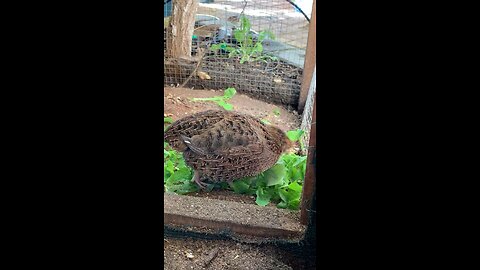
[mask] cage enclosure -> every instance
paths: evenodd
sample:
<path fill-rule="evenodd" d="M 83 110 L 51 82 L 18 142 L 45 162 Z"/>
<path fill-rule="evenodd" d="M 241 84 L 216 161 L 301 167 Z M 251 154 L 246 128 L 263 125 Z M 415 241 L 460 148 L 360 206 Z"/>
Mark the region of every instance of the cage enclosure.
<path fill-rule="evenodd" d="M 303 137 L 297 139 L 295 151 L 282 156 L 274 167 L 255 179 L 236 181 L 230 186 L 225 183 L 209 185 L 208 190 L 213 192 L 201 192 L 192 181 L 192 171 L 185 166 L 182 156 L 165 145 L 164 156 L 164 213 L 166 234 L 170 236 L 218 239 L 229 239 L 234 238 L 243 242 L 267 243 L 272 242 L 296 250 L 301 256 L 303 249 L 295 248 L 308 231 L 305 222 L 301 222 L 302 188 L 310 156 L 306 155 L 313 148 L 309 147 L 310 127 L 314 121 L 315 79 L 308 85 L 304 112 L 298 112 L 304 78 L 308 36 L 310 31 L 313 1 L 303 0 L 292 1 L 288 0 L 164 0 L 166 10 L 164 14 L 164 121 L 166 126 L 183 117 L 211 109 L 241 112 L 258 118 L 266 125 L 275 125 L 285 132 L 303 131 Z M 268 181 L 263 186 L 255 185 L 255 181 Z M 313 189 L 310 184 L 309 201 L 313 195 Z M 190 195 L 177 196 L 172 193 Z"/>
<path fill-rule="evenodd" d="M 310 9 L 300 12 L 291 1 L 283 0 L 259 0 L 249 1 L 227 0 L 215 0 L 197 4 L 192 35 L 191 58 L 197 60 L 202 59 L 201 63 L 193 61 L 175 59 L 169 51 L 170 40 L 175 38 L 168 29 L 170 17 L 167 17 L 164 27 L 164 43 L 165 63 L 164 86 L 183 85 L 192 73 L 195 73 L 184 86 L 188 88 L 203 89 L 225 89 L 233 86 L 239 93 L 243 93 L 260 100 L 297 109 L 302 79 L 309 24 L 308 18 L 311 12 L 311 0 Z M 197 76 L 199 72 L 208 76 Z M 308 7 L 308 3 L 303 6 Z"/>

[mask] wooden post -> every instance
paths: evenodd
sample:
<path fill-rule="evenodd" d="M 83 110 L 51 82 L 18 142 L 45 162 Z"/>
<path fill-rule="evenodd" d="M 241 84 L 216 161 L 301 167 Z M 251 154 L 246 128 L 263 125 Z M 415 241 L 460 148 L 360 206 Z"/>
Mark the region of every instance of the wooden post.
<path fill-rule="evenodd" d="M 315 166 L 316 158 L 316 96 L 315 94 L 313 102 L 312 123 L 311 121 L 310 135 L 306 168 L 305 176 L 302 193 L 301 204 L 301 212 L 300 221 L 302 225 L 307 225 L 308 219 L 309 211 L 311 207 L 311 200 L 315 191 L 316 183 L 316 170 Z"/>
<path fill-rule="evenodd" d="M 312 16 L 311 16 L 309 28 L 307 45 L 304 66 L 302 83 L 300 93 L 298 108 L 298 112 L 301 113 L 303 112 L 308 94 L 308 90 L 309 90 L 314 68 L 316 61 L 316 0 L 313 0 Z"/>
<path fill-rule="evenodd" d="M 195 16 L 198 6 L 198 0 L 172 0 L 172 13 L 167 31 L 167 49 L 166 53 L 167 57 L 178 58 L 190 60 L 192 47 L 192 39 L 195 21 Z"/>

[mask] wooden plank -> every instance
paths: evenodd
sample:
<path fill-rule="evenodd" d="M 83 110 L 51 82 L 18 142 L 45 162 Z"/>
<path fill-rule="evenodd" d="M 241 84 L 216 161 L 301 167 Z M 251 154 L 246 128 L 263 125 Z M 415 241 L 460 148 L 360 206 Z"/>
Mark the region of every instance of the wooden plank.
<path fill-rule="evenodd" d="M 316 184 L 316 170 L 315 166 L 316 154 L 316 94 L 313 101 L 313 106 L 312 121 L 310 131 L 310 135 L 308 151 L 306 171 L 305 176 L 302 193 L 301 210 L 300 223 L 307 226 L 308 218 L 308 214 L 311 207 L 311 199 L 312 199 Z"/>
<path fill-rule="evenodd" d="M 299 99 L 298 112 L 301 114 L 304 110 L 307 97 L 316 61 L 316 0 L 314 0 L 313 3 L 312 14 L 309 27 L 307 46 L 304 65 L 303 76 Z"/>
<path fill-rule="evenodd" d="M 183 227 L 189 227 L 189 230 L 205 228 L 219 231 L 223 231 L 227 230 L 237 234 L 266 238 L 301 238 L 305 230 L 305 226 L 301 225 L 298 219 L 298 212 L 272 207 L 263 207 L 255 205 L 207 198 L 169 194 L 164 194 L 164 224 L 170 226 L 175 225 Z"/>

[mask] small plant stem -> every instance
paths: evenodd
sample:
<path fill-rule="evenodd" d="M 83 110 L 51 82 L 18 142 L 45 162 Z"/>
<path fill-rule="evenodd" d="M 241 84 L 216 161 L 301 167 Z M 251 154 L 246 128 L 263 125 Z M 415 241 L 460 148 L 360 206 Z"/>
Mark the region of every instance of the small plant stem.
<path fill-rule="evenodd" d="M 201 51 L 201 55 L 200 56 L 197 64 L 193 71 L 187 79 L 178 87 L 183 88 L 185 86 L 196 73 L 198 69 L 201 64 L 206 53 L 206 51 Z"/>
<path fill-rule="evenodd" d="M 223 99 L 220 97 L 214 97 L 210 98 L 192 98 L 192 101 L 220 101 Z"/>

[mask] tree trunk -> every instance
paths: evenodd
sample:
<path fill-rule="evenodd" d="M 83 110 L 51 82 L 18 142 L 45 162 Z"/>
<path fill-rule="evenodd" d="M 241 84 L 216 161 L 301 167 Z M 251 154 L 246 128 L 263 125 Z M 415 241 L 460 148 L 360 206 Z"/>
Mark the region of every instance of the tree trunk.
<path fill-rule="evenodd" d="M 172 0 L 172 13 L 167 31 L 167 47 L 166 56 L 168 57 L 185 59 L 189 60 L 191 59 L 192 43 L 192 39 L 195 21 L 195 16 L 198 6 L 198 0 Z"/>

